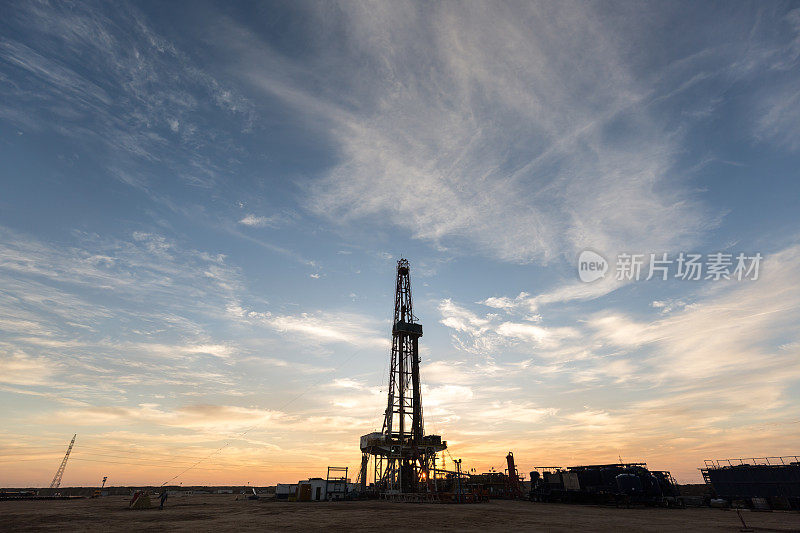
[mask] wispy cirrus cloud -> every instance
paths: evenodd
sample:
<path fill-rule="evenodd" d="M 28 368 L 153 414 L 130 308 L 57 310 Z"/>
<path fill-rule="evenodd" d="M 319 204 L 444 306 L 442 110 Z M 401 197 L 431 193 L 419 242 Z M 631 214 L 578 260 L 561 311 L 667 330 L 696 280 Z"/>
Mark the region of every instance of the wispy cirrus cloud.
<path fill-rule="evenodd" d="M 4 104 L 0 104 L 0 116 L 24 130 L 36 132 L 53 131 L 83 147 L 90 146 L 92 151 L 80 155 L 97 160 L 109 170 L 110 175 L 153 195 L 158 195 L 146 170 L 148 164 L 166 165 L 186 185 L 208 188 L 215 185 L 220 171 L 225 167 L 220 158 L 209 156 L 217 149 L 238 152 L 231 137 L 251 128 L 255 117 L 253 104 L 232 87 L 226 86 L 200 67 L 184 52 L 156 32 L 138 9 L 130 5 L 120 5 L 114 13 L 106 13 L 95 5 L 67 6 L 44 2 L 13 5 L 7 21 L 30 32 L 24 43 L 7 35 L 0 43 L 0 66 L 14 76 L 15 82 L 0 84 Z M 226 115 L 238 119 L 238 131 L 219 126 L 209 119 L 216 114 Z"/>
<path fill-rule="evenodd" d="M 220 256 L 183 248 L 160 235 L 146 232 L 133 232 L 127 240 L 101 237 L 95 234 L 76 234 L 77 245 L 55 245 L 3 228 L 0 233 L 0 329 L 4 334 L 0 344 L 0 365 L 7 366 L 10 383 L 32 387 L 38 391 L 60 391 L 65 395 L 102 396 L 121 392 L 145 384 L 169 383 L 183 387 L 194 381 L 228 386 L 232 381 L 210 358 L 227 365 L 240 350 L 234 344 L 216 339 L 208 333 L 207 324 L 226 316 L 225 305 L 237 299 L 241 289 L 239 273 Z M 22 367 L 29 368 L 27 380 L 16 379 Z M 167 367 L 174 372 L 165 374 Z"/>
<path fill-rule="evenodd" d="M 761 52 L 761 63 L 773 73 L 781 74 L 775 82 L 759 88 L 758 95 L 755 105 L 755 114 L 754 118 L 756 138 L 763 143 L 776 145 L 790 151 L 797 151 L 800 147 L 800 129 L 797 125 L 800 121 L 800 93 L 797 89 L 798 77 L 796 73 L 800 64 L 800 8 L 795 8 L 784 15 L 777 28 L 773 28 L 773 32 L 786 38 L 781 47 L 762 49 L 754 45 L 755 52 Z"/>
<path fill-rule="evenodd" d="M 31 357 L 20 350 L 7 352 L 0 357 L 0 383 L 15 385 L 44 385 L 52 383 L 51 377 L 54 373 L 53 365 L 47 359 Z"/>
<path fill-rule="evenodd" d="M 248 214 L 243 218 L 239 222 L 239 224 L 252 227 L 273 227 L 277 225 L 281 222 L 280 218 L 272 216 L 269 217 L 265 216 L 257 216 L 252 214 Z"/>
<path fill-rule="evenodd" d="M 497 367 L 498 372 L 482 371 L 478 380 L 474 373 L 479 364 L 462 361 L 438 361 L 425 370 L 435 378 L 440 375 L 466 383 L 481 383 L 484 388 L 496 380 L 522 380 L 528 387 L 528 394 L 506 393 L 518 402 L 529 401 L 531 405 L 498 406 L 491 419 L 507 421 L 501 432 L 513 426 L 519 431 L 546 418 L 546 424 L 534 430 L 541 433 L 548 449 L 529 452 L 559 458 L 559 443 L 573 442 L 581 451 L 575 458 L 606 454 L 610 459 L 630 448 L 631 435 L 636 435 L 636 453 L 647 455 L 649 462 L 679 449 L 681 458 L 671 457 L 672 469 L 687 478 L 705 456 L 743 453 L 748 449 L 761 449 L 779 434 L 781 443 L 797 434 L 792 399 L 800 378 L 795 362 L 799 344 L 795 325 L 800 318 L 800 293 L 786 285 L 800 267 L 800 247 L 794 245 L 765 257 L 761 276 L 754 282 L 722 282 L 694 289 L 685 302 L 669 303 L 668 313 L 656 305 L 648 317 L 630 310 L 609 308 L 559 320 L 544 331 L 557 332 L 566 327 L 570 334 L 557 336 L 558 344 L 542 342 L 541 322 L 532 323 L 515 318 L 530 312 L 527 293 L 516 297 L 494 297 L 482 303 L 503 313 L 482 315 L 451 302 L 441 306 L 442 323 L 453 331 L 453 346 L 470 354 L 481 354 L 491 365 L 498 348 L 527 354 L 529 361 L 515 369 Z M 772 437 L 752 438 L 746 428 L 762 424 Z M 462 421 L 455 433 L 478 431 Z M 557 407 L 547 400 L 555 394 L 560 398 Z M 486 446 L 472 442 L 476 452 Z M 523 324 L 526 335 L 516 331 Z M 684 428 L 678 435 L 673 428 Z"/>
<path fill-rule="evenodd" d="M 386 348 L 390 346 L 388 337 L 380 331 L 381 322 L 370 317 L 353 313 L 337 312 L 300 313 L 295 315 L 266 312 L 247 311 L 237 308 L 229 311 L 245 320 L 261 324 L 284 334 L 289 338 L 296 338 L 298 342 L 312 342 L 316 344 L 344 343 L 356 346 Z"/>
<path fill-rule="evenodd" d="M 646 27 L 620 14 L 610 14 L 597 5 L 517 5 L 477 6 L 455 13 L 443 6 L 419 6 L 402 2 L 368 7 L 355 4 L 309 8 L 306 15 L 320 28 L 308 43 L 318 53 L 303 66 L 295 63 L 246 28 L 225 19 L 233 37 L 227 45 L 241 53 L 242 61 L 230 71 L 245 83 L 283 101 L 331 142 L 336 164 L 308 183 L 307 207 L 350 231 L 362 222 L 399 227 L 416 238 L 457 253 L 475 251 L 510 262 L 549 262 L 588 247 L 611 253 L 627 249 L 666 250 L 698 243 L 705 232 L 718 226 L 726 212 L 706 207 L 702 190 L 690 183 L 696 170 L 682 159 L 689 149 L 688 132 L 726 104 L 724 86 L 732 82 L 745 84 L 795 59 L 792 35 L 769 36 L 763 24 L 726 21 L 735 31 L 749 32 L 749 40 L 732 42 L 728 33 L 712 33 L 706 47 L 686 55 L 657 56 L 643 52 L 638 61 L 630 61 L 630 43 L 650 38 Z M 600 285 L 565 287 L 559 298 L 587 299 Z M 310 88 L 324 72 L 328 90 Z M 671 107 L 680 106 L 683 123 L 677 128 Z M 753 8 L 764 21 L 777 16 L 768 10 Z M 754 136 L 773 127 L 747 124 Z M 658 76 L 643 70 L 649 60 L 656 63 Z M 778 98 L 784 108 L 791 107 L 791 99 Z M 343 70 L 341 64 L 364 66 Z M 786 117 L 775 107 L 774 118 Z M 675 16 L 667 6 L 662 16 Z M 797 16 L 786 16 L 789 27 Z M 586 58 L 576 66 L 572 58 Z"/>
<path fill-rule="evenodd" d="M 141 404 L 135 407 L 109 407 L 93 406 L 76 409 L 67 409 L 59 412 L 58 416 L 71 420 L 74 424 L 89 426 L 96 425 L 105 426 L 113 423 L 129 425 L 143 424 L 202 431 L 218 435 L 243 430 L 255 426 L 263 428 L 282 423 L 288 418 L 286 414 L 278 411 L 248 408 L 228 405 L 213 405 L 201 404 L 189 405 L 175 409 L 167 409 L 157 404 Z"/>
<path fill-rule="evenodd" d="M 452 338 L 459 348 L 476 353 L 488 354 L 499 348 L 521 343 L 547 349 L 559 348 L 566 340 L 578 338 L 578 331 L 571 327 L 562 327 L 544 326 L 540 324 L 541 316 L 529 317 L 520 321 L 508 320 L 492 312 L 482 317 L 467 309 L 447 299 L 440 302 L 439 311 L 443 317 L 439 322 L 454 331 Z"/>
<path fill-rule="evenodd" d="M 523 310 L 532 313 L 530 317 L 535 318 L 541 307 L 554 304 L 561 304 L 570 302 L 594 300 L 612 292 L 625 285 L 624 281 L 617 280 L 614 275 L 609 274 L 603 278 L 592 283 L 587 283 L 576 281 L 563 283 L 545 292 L 534 296 L 524 291 L 514 297 L 502 296 L 495 296 L 485 299 L 481 303 L 489 307 L 510 312 Z"/>
<path fill-rule="evenodd" d="M 331 82 L 352 99 L 305 91 L 300 82 L 311 73 L 294 69 L 247 69 L 246 77 L 252 84 L 320 118 L 338 147 L 339 163 L 311 186 L 310 208 L 320 214 L 337 213 L 336 221 L 383 219 L 410 231 L 413 236 L 448 248 L 462 243 L 508 262 L 546 261 L 588 245 L 605 250 L 640 244 L 663 247 L 693 239 L 699 230 L 715 223 L 704 214 L 696 197 L 668 179 L 680 142 L 641 104 L 652 90 L 625 67 L 619 47 L 591 6 L 474 6 L 457 14 L 440 6 L 416 6 L 395 3 L 368 7 L 348 3 L 340 7 L 341 13 L 323 8 L 312 15 L 335 20 L 312 43 L 320 49 L 319 70 L 357 56 L 366 67 L 380 72 L 364 84 L 358 71 L 344 79 L 331 70 Z M 565 55 L 586 54 L 589 49 L 592 58 L 577 70 L 557 61 Z M 344 47 L 325 46 L 341 26 L 349 28 Z M 281 58 L 254 41 L 251 47 L 274 63 Z M 638 132 L 634 137 L 609 134 L 618 123 Z M 519 36 L 513 49 L 504 46 L 508 35 Z M 553 31 L 553 27 L 577 28 L 581 31 Z M 659 222 L 667 218 L 678 222 L 667 227 Z M 268 60 L 248 56 L 256 66 Z M 530 37 L 530 27 L 537 27 L 535 38 Z"/>
<path fill-rule="evenodd" d="M 576 251 L 588 246 L 610 256 L 621 247 L 657 252 L 708 244 L 731 201 L 740 213 L 756 204 L 772 205 L 770 185 L 754 179 L 745 199 L 725 174 L 706 173 L 718 161 L 739 174 L 759 163 L 741 147 L 748 142 L 791 156 L 797 149 L 798 10 L 753 4 L 727 11 L 671 5 L 496 3 L 462 8 L 408 2 L 276 5 L 245 14 L 246 7 L 195 6 L 191 19 L 163 17 L 180 6 L 65 4 L 11 3 L 0 24 L 0 108 L 10 159 L 44 171 L 11 177 L 21 209 L 34 205 L 29 190 L 56 183 L 97 201 L 76 220 L 61 211 L 9 214 L 8 221 L 36 234 L 0 233 L 0 389 L 25 400 L 4 419 L 11 428 L 38 421 L 30 435 L 1 434 L 0 446 L 57 442 L 56 464 L 74 424 L 101 450 L 147 448 L 130 478 L 151 467 L 150 456 L 205 455 L 252 426 L 254 430 L 228 447 L 220 482 L 259 472 L 267 482 L 292 481 L 319 472 L 320 464 L 358 464 L 357 436 L 381 421 L 390 325 L 381 319 L 389 287 L 379 283 L 397 252 L 413 250 L 415 270 L 430 286 L 413 283 L 426 326 L 422 366 L 426 425 L 451 441 L 451 451 L 480 469 L 512 448 L 522 464 L 645 459 L 691 480 L 704 454 L 719 451 L 778 454 L 798 439 L 792 397 L 797 388 L 797 295 L 789 286 L 798 263 L 790 249 L 769 258 L 770 275 L 751 285 L 726 285 L 673 296 L 653 287 L 562 281 L 534 293 L 550 263 L 572 263 Z M 54 147 L 32 166 L 25 161 L 45 141 Z M 49 457 L 34 478 L 46 483 L 54 470 Z M 273 15 L 292 22 L 289 33 L 264 21 Z M 208 482 L 200 468 L 184 481 Z M 447 293 L 450 279 L 471 287 Z M 740 220 L 719 233 L 741 234 Z M 544 263 L 535 270 L 501 263 Z M 517 275 L 529 281 L 524 292 L 513 285 Z M 93 463 L 83 479 L 96 479 Z"/>
<path fill-rule="evenodd" d="M 240 290 L 241 282 L 237 270 L 224 262 L 226 257 L 193 250 L 180 249 L 161 235 L 139 231 L 132 232 L 129 240 L 103 238 L 96 234 L 76 234 L 82 246 L 55 247 L 3 228 L 0 232 L 0 272 L 8 276 L 8 283 L 19 288 L 47 285 L 52 288 L 53 296 L 64 295 L 61 303 L 74 311 L 78 309 L 96 317 L 110 311 L 102 306 L 95 307 L 77 294 L 77 290 L 122 295 L 141 301 L 145 298 L 152 302 L 154 298 L 185 302 L 210 290 L 220 299 L 232 298 Z M 15 299 L 42 306 L 46 304 L 36 290 L 28 295 L 20 290 L 15 292 Z M 54 306 L 52 312 L 58 313 L 62 305 Z M 201 309 L 202 305 L 195 304 L 196 309 Z"/>
<path fill-rule="evenodd" d="M 795 337 L 792 324 L 800 318 L 800 292 L 785 283 L 800 266 L 800 247 L 793 246 L 766 257 L 763 277 L 754 282 L 721 284 L 710 288 L 706 296 L 653 322 L 637 320 L 624 313 L 614 312 L 600 312 L 588 318 L 587 325 L 602 342 L 628 350 L 642 348 L 651 353 L 646 360 L 660 379 L 681 380 L 689 381 L 732 373 L 742 373 L 751 361 L 759 361 L 760 371 L 766 374 L 772 368 L 787 367 L 786 380 L 795 379 L 788 366 L 791 356 L 776 349 L 781 342 Z"/>

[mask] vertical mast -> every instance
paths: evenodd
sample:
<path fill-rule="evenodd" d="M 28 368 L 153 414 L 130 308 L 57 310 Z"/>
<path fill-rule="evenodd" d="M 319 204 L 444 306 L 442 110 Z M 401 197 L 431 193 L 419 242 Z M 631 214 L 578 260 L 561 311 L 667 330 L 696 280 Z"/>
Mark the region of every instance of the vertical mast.
<path fill-rule="evenodd" d="M 416 322 L 416 318 L 413 313 L 413 305 L 410 281 L 410 270 L 408 260 L 400 259 L 397 264 L 394 315 L 392 334 L 392 347 L 388 403 L 383 426 L 383 431 L 388 437 L 401 443 L 418 443 L 424 432 L 423 426 L 419 370 L 418 338 L 422 335 L 422 326 Z"/>
<path fill-rule="evenodd" d="M 382 430 L 362 436 L 360 443 L 362 454 L 362 482 L 366 488 L 366 467 L 370 456 L 374 457 L 374 490 L 390 498 L 403 497 L 409 494 L 431 493 L 438 490 L 436 474 L 436 454 L 447 449 L 447 443 L 437 435 L 425 435 L 424 431 L 420 375 L 419 338 L 424 333 L 414 314 L 410 281 L 410 270 L 408 261 L 401 258 L 397 263 L 388 396 Z"/>

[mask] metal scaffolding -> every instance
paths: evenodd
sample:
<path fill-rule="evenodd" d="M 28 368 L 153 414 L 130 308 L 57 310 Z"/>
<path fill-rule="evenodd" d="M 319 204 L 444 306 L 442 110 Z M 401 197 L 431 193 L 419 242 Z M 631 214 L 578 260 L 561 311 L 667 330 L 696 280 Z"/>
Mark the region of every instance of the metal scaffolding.
<path fill-rule="evenodd" d="M 421 394 L 418 341 L 422 334 L 422 326 L 414 315 L 410 279 L 410 268 L 407 260 L 399 259 L 397 266 L 392 343 L 388 396 L 382 431 L 361 436 L 361 449 L 364 455 L 360 476 L 362 485 L 366 486 L 367 463 L 370 456 L 374 457 L 374 489 L 385 497 L 407 494 L 436 493 L 436 453 L 447 449 L 447 444 L 438 435 L 425 435 Z"/>

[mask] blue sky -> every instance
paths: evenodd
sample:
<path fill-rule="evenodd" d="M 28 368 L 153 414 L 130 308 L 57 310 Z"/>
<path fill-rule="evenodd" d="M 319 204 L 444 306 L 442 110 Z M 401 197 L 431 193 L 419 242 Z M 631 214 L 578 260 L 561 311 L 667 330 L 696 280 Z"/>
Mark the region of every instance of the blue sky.
<path fill-rule="evenodd" d="M 386 377 L 395 261 L 402 255 L 411 261 L 416 312 L 423 324 L 423 401 L 429 431 L 442 432 L 455 456 L 479 470 L 498 466 L 512 449 L 524 472 L 535 465 L 642 459 L 689 482 L 705 458 L 796 454 L 800 300 L 798 222 L 800 139 L 800 7 L 784 2 L 344 3 L 86 3 L 4 2 L 0 31 L 0 397 L 8 408 L 0 416 L 0 485 L 47 484 L 72 433 L 78 433 L 74 459 L 64 476 L 64 484 L 92 484 L 105 474 L 114 483 L 159 483 L 222 445 L 225 449 L 179 479 L 187 483 L 291 482 L 335 464 L 358 464 L 357 437 L 379 426 Z M 575 258 L 585 248 L 602 253 L 761 253 L 764 257 L 758 281 L 578 281 Z"/>

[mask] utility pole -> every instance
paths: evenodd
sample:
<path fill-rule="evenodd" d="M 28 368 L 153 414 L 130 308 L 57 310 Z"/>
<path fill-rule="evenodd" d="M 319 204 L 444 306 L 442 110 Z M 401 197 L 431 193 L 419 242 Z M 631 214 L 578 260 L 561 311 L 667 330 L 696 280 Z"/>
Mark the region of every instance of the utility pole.
<path fill-rule="evenodd" d="M 462 486 L 462 473 L 461 466 L 462 460 L 458 459 L 453 461 L 456 467 L 457 477 L 457 500 L 459 503 L 463 503 L 464 499 L 463 491 Z"/>

